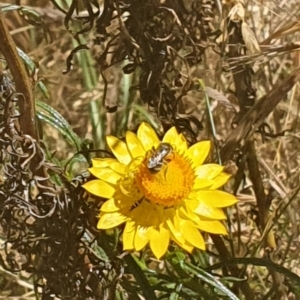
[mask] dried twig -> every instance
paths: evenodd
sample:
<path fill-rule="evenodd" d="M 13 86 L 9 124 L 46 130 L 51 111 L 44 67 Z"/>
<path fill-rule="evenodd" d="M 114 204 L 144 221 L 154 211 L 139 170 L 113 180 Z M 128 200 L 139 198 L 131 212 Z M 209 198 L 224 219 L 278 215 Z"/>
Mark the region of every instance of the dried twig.
<path fill-rule="evenodd" d="M 248 139 L 263 122 L 268 115 L 273 111 L 283 97 L 291 90 L 294 85 L 299 79 L 300 72 L 300 68 L 298 68 L 281 84 L 276 86 L 270 93 L 260 98 L 246 114 L 235 129 L 231 132 L 226 141 L 225 144 L 221 150 L 221 157 L 224 162 L 230 159 L 233 154 L 234 150 L 244 141 Z"/>
<path fill-rule="evenodd" d="M 0 50 L 4 56 L 7 62 L 15 81 L 16 87 L 16 91 L 22 95 L 19 103 L 21 112 L 20 119 L 19 119 L 21 127 L 24 133 L 29 135 L 38 141 L 38 135 L 35 116 L 35 106 L 33 98 L 32 89 L 32 85 L 29 78 L 24 65 L 19 56 L 17 52 L 15 43 L 11 36 L 5 23 L 3 14 L 0 9 Z"/>

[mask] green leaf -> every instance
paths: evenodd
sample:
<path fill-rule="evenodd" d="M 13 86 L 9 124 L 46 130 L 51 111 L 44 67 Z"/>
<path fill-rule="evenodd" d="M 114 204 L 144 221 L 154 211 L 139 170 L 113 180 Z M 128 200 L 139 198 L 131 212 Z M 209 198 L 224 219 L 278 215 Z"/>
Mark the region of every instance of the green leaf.
<path fill-rule="evenodd" d="M 82 142 L 78 135 L 74 132 L 69 124 L 61 114 L 54 109 L 49 105 L 40 101 L 36 102 L 37 111 L 37 115 L 39 119 L 46 122 L 58 130 L 66 139 L 72 146 L 76 147 L 77 152 L 81 151 L 82 146 Z"/>

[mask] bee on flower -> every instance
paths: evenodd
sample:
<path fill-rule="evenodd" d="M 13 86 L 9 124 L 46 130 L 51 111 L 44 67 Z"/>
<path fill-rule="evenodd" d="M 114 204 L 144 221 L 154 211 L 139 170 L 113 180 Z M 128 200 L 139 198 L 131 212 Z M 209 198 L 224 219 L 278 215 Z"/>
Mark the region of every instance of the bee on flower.
<path fill-rule="evenodd" d="M 224 167 L 217 164 L 203 164 L 210 151 L 210 141 L 201 141 L 188 148 L 186 138 L 173 127 L 167 131 L 161 142 L 154 131 L 147 123 L 143 123 L 138 127 L 137 135 L 130 131 L 126 132 L 126 141 L 124 142 L 113 136 L 107 136 L 107 143 L 116 158 L 103 158 L 93 159 L 93 165 L 89 170 L 97 178 L 82 185 L 90 194 L 107 199 L 101 207 L 97 229 L 110 229 L 125 223 L 122 237 L 124 250 L 139 251 L 149 245 L 155 257 L 159 259 L 166 253 L 169 243 L 173 241 L 190 253 L 194 248 L 205 249 L 205 242 L 200 231 L 216 234 L 227 234 L 226 228 L 222 223 L 226 218 L 222 208 L 235 204 L 238 200 L 233 195 L 217 189 L 224 185 L 231 176 L 224 172 Z"/>
<path fill-rule="evenodd" d="M 149 158 L 147 161 L 147 166 L 150 171 L 150 172 L 155 173 L 160 172 L 165 162 L 167 162 L 170 157 L 173 153 L 173 147 L 168 143 L 160 143 L 157 149 L 153 149 Z"/>

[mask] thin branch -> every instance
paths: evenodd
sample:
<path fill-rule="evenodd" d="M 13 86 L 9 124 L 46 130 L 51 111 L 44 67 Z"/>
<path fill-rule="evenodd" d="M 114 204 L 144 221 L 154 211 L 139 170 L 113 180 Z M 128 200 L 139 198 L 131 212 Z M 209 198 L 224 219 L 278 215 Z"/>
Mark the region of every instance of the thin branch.
<path fill-rule="evenodd" d="M 226 141 L 225 144 L 221 150 L 221 157 L 223 162 L 227 161 L 232 156 L 233 152 L 243 141 L 248 139 L 263 122 L 268 115 L 272 112 L 281 100 L 291 90 L 295 83 L 299 80 L 300 76 L 300 68 L 297 68 L 282 84 L 278 85 L 269 93 L 259 99 L 245 115 L 242 119 L 237 127 L 231 132 Z"/>
<path fill-rule="evenodd" d="M 28 134 L 35 139 L 38 140 L 38 135 L 35 116 L 35 107 L 33 98 L 32 87 L 29 77 L 26 71 L 25 67 L 18 54 L 15 43 L 10 34 L 6 24 L 4 20 L 4 15 L 0 9 L 0 50 L 5 58 L 15 81 L 16 88 L 16 92 L 23 95 L 19 101 L 20 109 L 21 114 L 19 119 L 21 128 L 24 134 Z"/>

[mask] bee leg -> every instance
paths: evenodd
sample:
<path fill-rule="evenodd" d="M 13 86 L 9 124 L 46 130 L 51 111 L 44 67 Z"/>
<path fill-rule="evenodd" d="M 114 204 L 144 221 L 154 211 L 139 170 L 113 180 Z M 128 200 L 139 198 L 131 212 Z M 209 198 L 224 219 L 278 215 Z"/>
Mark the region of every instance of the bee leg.
<path fill-rule="evenodd" d="M 169 153 L 171 154 L 167 154 L 169 155 L 165 158 L 166 162 L 171 162 L 175 157 L 175 156 L 174 152 Z"/>
<path fill-rule="evenodd" d="M 165 180 L 167 180 L 166 175 L 167 177 L 167 171 L 168 167 L 167 163 L 163 164 L 165 165 L 164 172 L 164 176 Z"/>
<path fill-rule="evenodd" d="M 144 198 L 144 196 L 141 198 L 131 206 L 130 211 L 131 211 L 139 206 Z"/>

